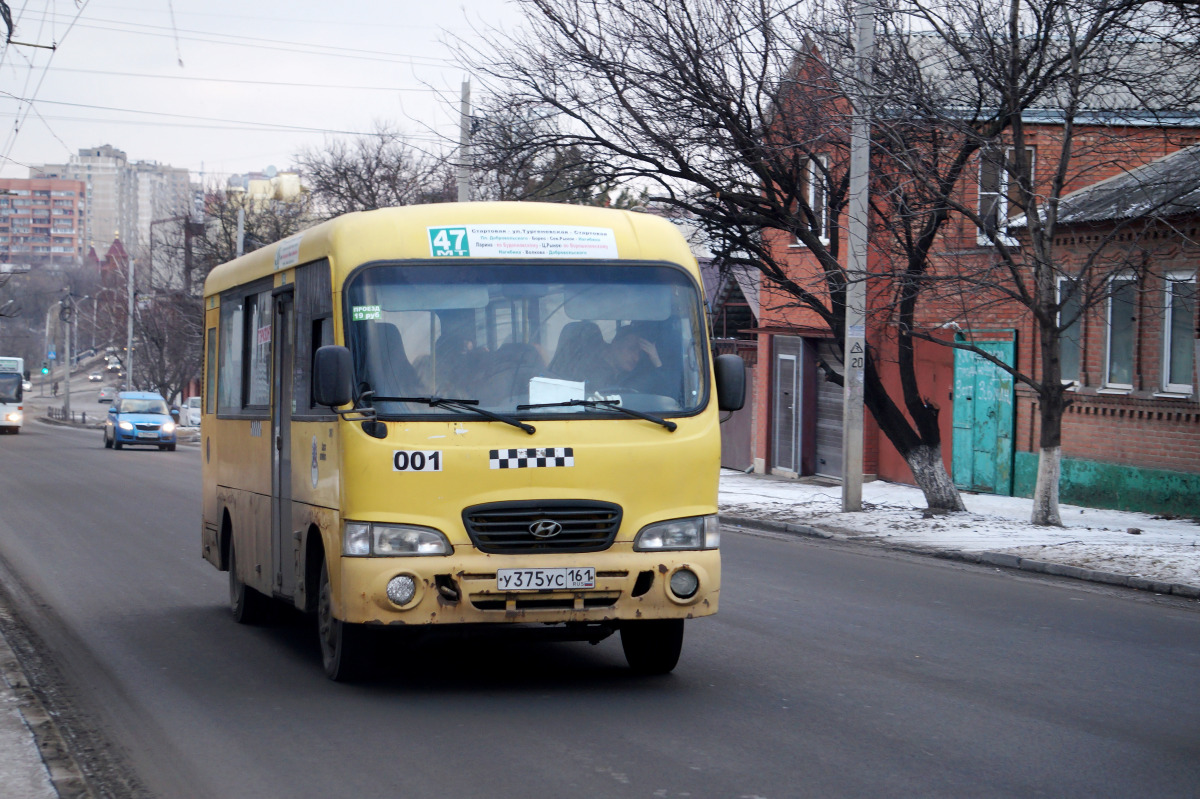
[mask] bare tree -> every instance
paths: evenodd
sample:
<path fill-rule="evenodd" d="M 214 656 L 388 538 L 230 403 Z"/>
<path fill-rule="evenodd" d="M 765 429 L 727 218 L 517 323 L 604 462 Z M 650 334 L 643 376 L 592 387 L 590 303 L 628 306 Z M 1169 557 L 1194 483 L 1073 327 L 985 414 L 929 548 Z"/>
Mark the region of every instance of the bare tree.
<path fill-rule="evenodd" d="M 291 199 L 249 197 L 245 192 L 214 184 L 205 191 L 205 214 L 203 220 L 179 219 L 176 224 L 165 224 L 156 228 L 153 246 L 157 261 L 166 265 L 149 280 L 141 281 L 134 319 L 138 381 L 153 386 L 170 400 L 201 373 L 203 336 L 203 284 L 209 272 L 218 265 L 237 258 L 239 219 L 243 233 L 243 252 L 248 252 L 295 234 L 316 221 L 311 213 L 311 196 L 305 192 Z"/>
<path fill-rule="evenodd" d="M 834 71 L 821 64 L 814 37 L 823 37 L 836 56 L 849 52 L 849 26 L 838 8 L 817 16 L 796 5 L 752 0 L 623 0 L 600 4 L 567 0 L 527 0 L 527 31 L 516 39 L 496 37 L 488 51 L 463 55 L 496 86 L 495 107 L 555 121 L 513 149 L 512 160 L 526 156 L 529 147 L 575 150 L 583 162 L 609 180 L 647 188 L 651 199 L 694 219 L 702 226 L 720 262 L 761 271 L 764 293 L 801 309 L 839 342 L 844 339 L 848 277 L 842 259 L 839 217 L 846 204 L 850 105 Z M 865 402 L 881 428 L 905 459 L 931 507 L 961 509 L 962 501 L 942 462 L 937 404 L 920 395 L 911 359 L 899 403 L 886 389 L 872 350 L 865 368 Z M 800 243 L 818 266 L 812 275 L 798 275 L 791 269 L 787 243 Z M 837 369 L 829 368 L 830 379 L 841 380 Z"/>
<path fill-rule="evenodd" d="M 1034 331 L 1036 358 L 1009 364 L 975 342 L 972 332 L 953 342 L 915 326 L 900 332 L 974 352 L 1028 387 L 1036 397 L 1039 420 L 1039 463 L 1032 522 L 1060 525 L 1058 505 L 1062 415 L 1072 396 L 1061 372 L 1062 341 L 1091 309 L 1109 300 L 1117 274 L 1143 273 L 1148 267 L 1137 232 L 1188 188 L 1145 184 L 1141 212 L 1112 226 L 1083 260 L 1066 257 L 1060 242 L 1063 204 L 1070 191 L 1135 167 L 1178 146 L 1178 133 L 1195 133 L 1200 105 L 1200 48 L 1186 18 L 1154 4 L 1098 0 L 918 0 L 899 4 L 880 13 L 882 51 L 872 87 L 883 207 L 900 211 L 889 218 L 904 221 L 909 207 L 936 209 L 940 224 L 913 228 L 890 224 L 894 248 L 926 264 L 918 275 L 910 268 L 903 273 L 901 303 L 915 302 L 918 291 L 928 309 L 936 300 L 940 313 L 924 321 L 943 322 L 946 309 L 969 328 L 988 315 L 1010 319 Z M 947 221 L 965 221 L 956 239 Z"/>
<path fill-rule="evenodd" d="M 323 219 L 349 212 L 411 204 L 449 201 L 455 197 L 453 170 L 445 158 L 421 153 L 407 142 L 403 135 L 380 123 L 375 133 L 350 139 L 331 139 L 321 148 L 308 148 L 297 155 L 297 164 L 313 197 L 314 212 Z"/>
<path fill-rule="evenodd" d="M 486 116 L 473 119 L 471 144 L 473 183 L 476 198 L 486 200 L 528 200 L 628 208 L 646 201 L 645 194 L 615 185 L 607 165 L 593 163 L 589 153 L 578 146 L 557 147 L 558 132 L 554 118 L 541 114 L 523 113 L 493 102 Z"/>
<path fill-rule="evenodd" d="M 497 84 L 498 105 L 556 118 L 556 134 L 537 137 L 539 147 L 574 147 L 614 178 L 654 186 L 653 199 L 688 211 L 703 222 L 725 261 L 761 270 L 765 291 L 806 310 L 840 340 L 844 329 L 846 273 L 841 262 L 838 217 L 846 202 L 849 112 L 855 102 L 872 116 L 872 307 L 896 339 L 901 396 L 890 397 L 878 374 L 880 352 L 871 347 L 866 365 L 865 401 L 881 429 L 909 464 L 931 507 L 962 508 L 961 501 L 942 464 L 937 403 L 919 391 L 913 345 L 917 337 L 971 350 L 1010 372 L 1038 394 L 1042 425 L 1041 460 L 1055 464 L 1064 396 L 1055 370 L 1057 341 L 1069 324 L 1054 286 L 1054 207 L 1066 190 L 1121 164 L 1136 164 L 1137 149 L 1113 127 L 1081 154 L 1080 121 L 1108 112 L 1101 125 L 1122 121 L 1117 110 L 1144 109 L 1139 124 L 1189 109 L 1196 74 L 1195 42 L 1181 16 L 1151 4 L 1102 0 L 987 0 L 908 2 L 877 6 L 879 45 L 868 86 L 857 83 L 849 17 L 843 5 L 816 0 L 803 4 L 749 0 L 622 0 L 601 4 L 563 0 L 526 0 L 528 29 L 523 38 L 493 42 L 489 56 L 475 51 L 469 58 Z M 948 342 L 935 332 L 947 303 L 962 306 L 967 318 L 1008 302 L 1032 315 L 1038 333 L 1042 374 L 1002 363 L 971 341 Z M 981 158 L 1003 177 L 1005 200 L 1031 220 L 1027 247 L 1017 247 L 997 222 L 998 194 L 984 207 L 974 203 Z M 1055 126 L 1059 148 L 1034 171 L 1024 159 L 1032 119 Z M 1039 479 L 1034 521 L 1056 522 L 1056 472 Z M 779 254 L 781 240 L 799 242 L 818 266 L 812 273 L 796 273 Z M 967 239 L 971 257 L 948 258 Z"/>

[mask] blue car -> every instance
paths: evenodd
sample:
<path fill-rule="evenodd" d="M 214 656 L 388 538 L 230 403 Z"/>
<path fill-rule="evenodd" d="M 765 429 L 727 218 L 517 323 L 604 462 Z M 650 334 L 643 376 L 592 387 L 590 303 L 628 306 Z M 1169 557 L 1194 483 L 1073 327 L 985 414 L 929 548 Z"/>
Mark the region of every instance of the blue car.
<path fill-rule="evenodd" d="M 156 446 L 160 449 L 172 451 L 176 450 L 176 426 L 165 400 L 159 393 L 127 391 L 118 394 L 109 409 L 104 428 L 104 444 L 106 448 L 120 449 L 129 445 L 141 445 Z"/>

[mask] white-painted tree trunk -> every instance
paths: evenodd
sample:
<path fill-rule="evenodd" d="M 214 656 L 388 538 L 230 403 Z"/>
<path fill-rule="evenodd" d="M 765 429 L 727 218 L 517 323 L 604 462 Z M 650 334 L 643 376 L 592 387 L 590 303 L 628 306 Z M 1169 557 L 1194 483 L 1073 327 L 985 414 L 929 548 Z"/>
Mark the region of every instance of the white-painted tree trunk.
<path fill-rule="evenodd" d="M 1047 526 L 1062 526 L 1059 510 L 1059 485 L 1061 466 L 1061 446 L 1053 446 L 1040 449 L 1037 475 L 1034 493 L 1031 524 Z"/>
<path fill-rule="evenodd" d="M 905 456 L 906 462 L 913 474 L 914 479 L 923 492 L 927 503 L 930 508 L 954 511 L 961 511 L 965 510 L 960 494 L 944 465 L 940 444 L 936 446 L 919 445 L 910 450 Z"/>

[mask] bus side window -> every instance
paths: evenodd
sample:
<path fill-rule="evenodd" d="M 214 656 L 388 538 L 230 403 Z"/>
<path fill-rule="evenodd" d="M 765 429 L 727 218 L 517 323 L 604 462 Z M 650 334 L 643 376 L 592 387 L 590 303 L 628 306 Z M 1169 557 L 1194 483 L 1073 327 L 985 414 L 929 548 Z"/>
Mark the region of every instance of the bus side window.
<path fill-rule="evenodd" d="M 216 328 L 208 328 L 207 333 L 206 361 L 207 367 L 205 378 L 206 382 L 203 413 L 215 413 L 217 354 Z"/>
<path fill-rule="evenodd" d="M 309 390 L 309 408 L 314 409 L 318 408 L 312 392 L 311 378 L 316 352 L 321 346 L 333 345 L 334 341 L 333 336 L 333 321 L 330 316 L 317 319 L 313 319 L 311 325 L 311 336 L 310 361 L 308 374 Z"/>
<path fill-rule="evenodd" d="M 242 358 L 243 320 L 243 297 L 223 296 L 221 300 L 220 314 L 219 359 L 217 389 L 218 411 L 222 413 L 237 413 L 241 412 Z"/>

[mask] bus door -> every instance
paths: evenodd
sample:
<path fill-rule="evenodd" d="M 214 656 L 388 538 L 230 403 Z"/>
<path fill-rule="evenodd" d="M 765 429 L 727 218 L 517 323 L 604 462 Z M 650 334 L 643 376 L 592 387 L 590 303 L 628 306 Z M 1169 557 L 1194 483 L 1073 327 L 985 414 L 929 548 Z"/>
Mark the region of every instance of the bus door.
<path fill-rule="evenodd" d="M 272 566 L 274 573 L 273 585 L 275 593 L 289 597 L 294 596 L 296 587 L 295 558 L 296 543 L 293 539 L 292 527 L 290 426 L 292 411 L 292 394 L 294 350 L 293 294 L 289 291 L 275 295 L 274 329 L 273 336 L 275 344 L 274 350 L 272 404 Z"/>

